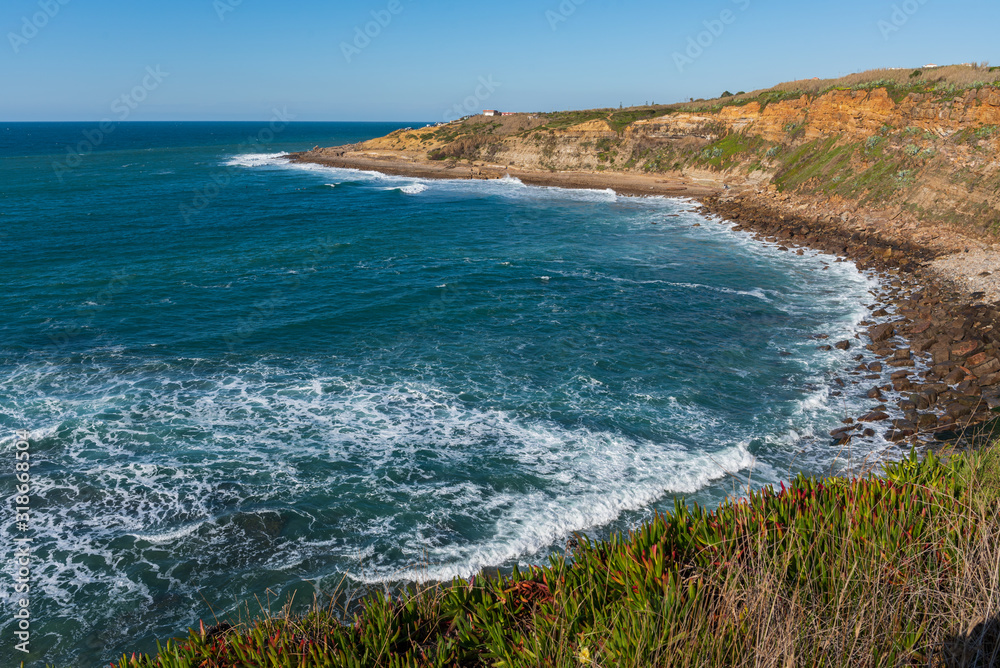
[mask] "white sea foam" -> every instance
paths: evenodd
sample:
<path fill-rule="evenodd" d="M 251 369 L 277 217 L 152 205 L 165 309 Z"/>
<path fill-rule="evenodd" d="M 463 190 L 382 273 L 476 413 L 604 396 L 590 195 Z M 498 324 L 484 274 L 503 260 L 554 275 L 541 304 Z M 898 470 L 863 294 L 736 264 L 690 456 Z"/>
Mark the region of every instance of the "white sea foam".
<path fill-rule="evenodd" d="M 413 183 L 407 185 L 387 187 L 380 189 L 386 191 L 398 191 L 404 194 L 413 195 L 428 191 L 428 186 L 423 183 Z"/>
<path fill-rule="evenodd" d="M 269 166 L 282 166 L 288 164 L 287 156 L 288 152 L 281 152 L 277 153 L 263 153 L 242 154 L 234 156 L 223 162 L 223 166 L 234 167 L 240 167 L 255 168 Z"/>

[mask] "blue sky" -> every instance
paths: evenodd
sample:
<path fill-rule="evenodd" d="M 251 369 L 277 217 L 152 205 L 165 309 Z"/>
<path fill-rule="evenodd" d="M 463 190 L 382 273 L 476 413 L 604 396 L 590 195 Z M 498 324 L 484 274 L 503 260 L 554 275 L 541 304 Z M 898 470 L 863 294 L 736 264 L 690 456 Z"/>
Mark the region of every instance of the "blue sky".
<path fill-rule="evenodd" d="M 758 88 L 793 79 L 836 76 L 870 68 L 992 60 L 1000 65 L 996 27 L 1000 21 L 1000 4 L 993 0 L 941 0 L 802 2 L 779 0 L 711 0 L 707 2 L 572 0 L 477 2 L 414 0 L 159 0 L 5 0 L 0 7 L 0 121 L 120 119 L 127 107 L 127 120 L 267 120 L 277 107 L 300 120 L 364 120 L 437 121 L 468 107 L 531 111 L 672 102 Z"/>

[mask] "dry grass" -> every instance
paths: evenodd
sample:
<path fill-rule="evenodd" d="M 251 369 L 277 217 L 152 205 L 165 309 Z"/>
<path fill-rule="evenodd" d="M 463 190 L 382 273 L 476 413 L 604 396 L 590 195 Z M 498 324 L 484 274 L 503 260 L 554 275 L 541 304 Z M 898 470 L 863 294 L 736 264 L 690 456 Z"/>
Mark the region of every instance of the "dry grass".
<path fill-rule="evenodd" d="M 953 65 L 931 68 L 896 68 L 874 69 L 837 78 L 822 79 L 818 78 L 786 82 L 767 88 L 753 91 L 729 98 L 717 98 L 713 100 L 703 100 L 672 105 L 675 108 L 688 110 L 705 108 L 707 104 L 732 103 L 752 100 L 769 93 L 792 93 L 816 95 L 833 88 L 854 88 L 877 82 L 892 82 L 900 87 L 910 86 L 919 81 L 942 86 L 953 86 L 959 89 L 964 89 L 984 84 L 1000 84 L 1000 68 L 993 71 L 987 62 L 977 65 Z"/>

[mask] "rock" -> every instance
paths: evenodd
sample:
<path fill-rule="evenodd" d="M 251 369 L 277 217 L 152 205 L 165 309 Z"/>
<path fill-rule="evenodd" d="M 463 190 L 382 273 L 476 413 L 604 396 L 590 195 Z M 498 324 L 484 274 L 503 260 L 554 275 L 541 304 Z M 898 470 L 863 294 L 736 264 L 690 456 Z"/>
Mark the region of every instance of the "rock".
<path fill-rule="evenodd" d="M 937 344 L 931 347 L 930 352 L 932 356 L 934 364 L 937 365 L 950 361 L 950 348 L 944 344 Z"/>
<path fill-rule="evenodd" d="M 994 358 L 986 363 L 970 369 L 973 375 L 979 378 L 997 373 L 1000 369 L 1000 359 Z"/>
<path fill-rule="evenodd" d="M 894 356 L 894 360 L 908 360 L 912 357 L 910 348 L 903 348 L 895 351 Z"/>
<path fill-rule="evenodd" d="M 881 362 L 876 362 L 869 363 L 868 368 L 869 370 L 877 373 L 883 371 L 883 366 Z"/>
<path fill-rule="evenodd" d="M 898 443 L 915 434 L 915 430 L 903 430 L 891 429 L 886 432 L 885 436 L 886 440 L 894 443 Z"/>
<path fill-rule="evenodd" d="M 921 430 L 933 427 L 937 424 L 938 420 L 934 414 L 924 413 L 918 416 L 917 426 Z"/>
<path fill-rule="evenodd" d="M 898 392 L 905 392 L 911 390 L 913 386 L 909 379 L 905 378 L 895 380 L 892 384 L 894 390 Z"/>
<path fill-rule="evenodd" d="M 970 357 L 966 361 L 966 365 L 970 368 L 978 366 L 983 364 L 987 362 L 989 358 L 988 354 L 984 351 L 985 352 L 980 352 Z"/>
<path fill-rule="evenodd" d="M 917 335 L 925 333 L 932 325 L 931 321 L 927 320 L 922 320 L 914 323 L 910 330 L 912 335 Z"/>
<path fill-rule="evenodd" d="M 831 351 L 832 347 L 828 345 L 823 345 L 816 348 L 821 351 Z"/>
<path fill-rule="evenodd" d="M 850 349 L 851 345 L 850 341 L 847 340 L 839 342 L 834 346 L 838 349 L 846 351 Z"/>
<path fill-rule="evenodd" d="M 982 377 L 979 380 L 980 385 L 984 387 L 994 386 L 1000 384 L 1000 373 L 995 373 Z"/>
<path fill-rule="evenodd" d="M 936 365 L 931 370 L 933 374 L 939 378 L 943 378 L 947 376 L 956 366 L 952 363 L 946 363 L 944 364 Z"/>
<path fill-rule="evenodd" d="M 903 360 L 894 360 L 889 362 L 888 365 L 891 367 L 898 368 L 915 367 L 915 361 L 908 359 Z"/>
<path fill-rule="evenodd" d="M 854 431 L 855 427 L 846 427 L 842 428 L 836 429 L 830 432 L 830 436 L 836 440 L 840 440 L 851 435 L 851 432 Z"/>
<path fill-rule="evenodd" d="M 871 399 L 875 399 L 879 400 L 883 399 L 883 395 L 881 391 L 877 386 L 868 391 L 867 396 Z"/>
<path fill-rule="evenodd" d="M 889 415 L 883 412 L 879 411 L 873 411 L 863 416 L 858 419 L 858 422 L 866 423 L 877 422 L 883 421 L 888 419 Z"/>
<path fill-rule="evenodd" d="M 944 378 L 944 382 L 949 385 L 955 385 L 959 383 L 964 379 L 966 375 L 964 371 L 960 369 L 956 369 L 950 373 Z"/>
<path fill-rule="evenodd" d="M 951 352 L 952 357 L 966 357 L 977 351 L 981 345 L 979 341 L 965 341 L 952 347 Z"/>
<path fill-rule="evenodd" d="M 971 413 L 971 408 L 959 402 L 950 403 L 946 408 L 946 415 L 954 419 L 957 419 L 970 413 Z"/>
<path fill-rule="evenodd" d="M 893 323 L 884 323 L 886 324 L 877 325 L 868 329 L 867 336 L 871 339 L 873 343 L 879 343 L 892 337 L 895 332 L 895 327 Z"/>

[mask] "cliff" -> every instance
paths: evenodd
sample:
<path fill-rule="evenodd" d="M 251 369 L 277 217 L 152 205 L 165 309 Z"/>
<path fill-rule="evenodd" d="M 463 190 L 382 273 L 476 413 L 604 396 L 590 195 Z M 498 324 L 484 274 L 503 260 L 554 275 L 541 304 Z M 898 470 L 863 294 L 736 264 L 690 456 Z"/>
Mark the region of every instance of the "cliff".
<path fill-rule="evenodd" d="M 575 174 L 589 185 L 603 179 L 615 187 L 614 177 L 646 178 L 650 183 L 679 182 L 710 184 L 717 192 L 726 187 L 800 195 L 797 201 L 830 213 L 881 212 L 915 222 L 947 227 L 989 241 L 1000 231 L 1000 89 L 993 68 L 972 68 L 965 78 L 980 76 L 994 79 L 958 85 L 918 72 L 904 72 L 892 80 L 863 81 L 848 87 L 832 85 L 823 90 L 803 92 L 788 84 L 758 93 L 700 104 L 490 117 L 474 117 L 438 126 L 404 130 L 358 145 L 317 150 L 299 155 L 298 159 L 413 174 L 417 176 L 498 177 L 506 173 Z"/>

